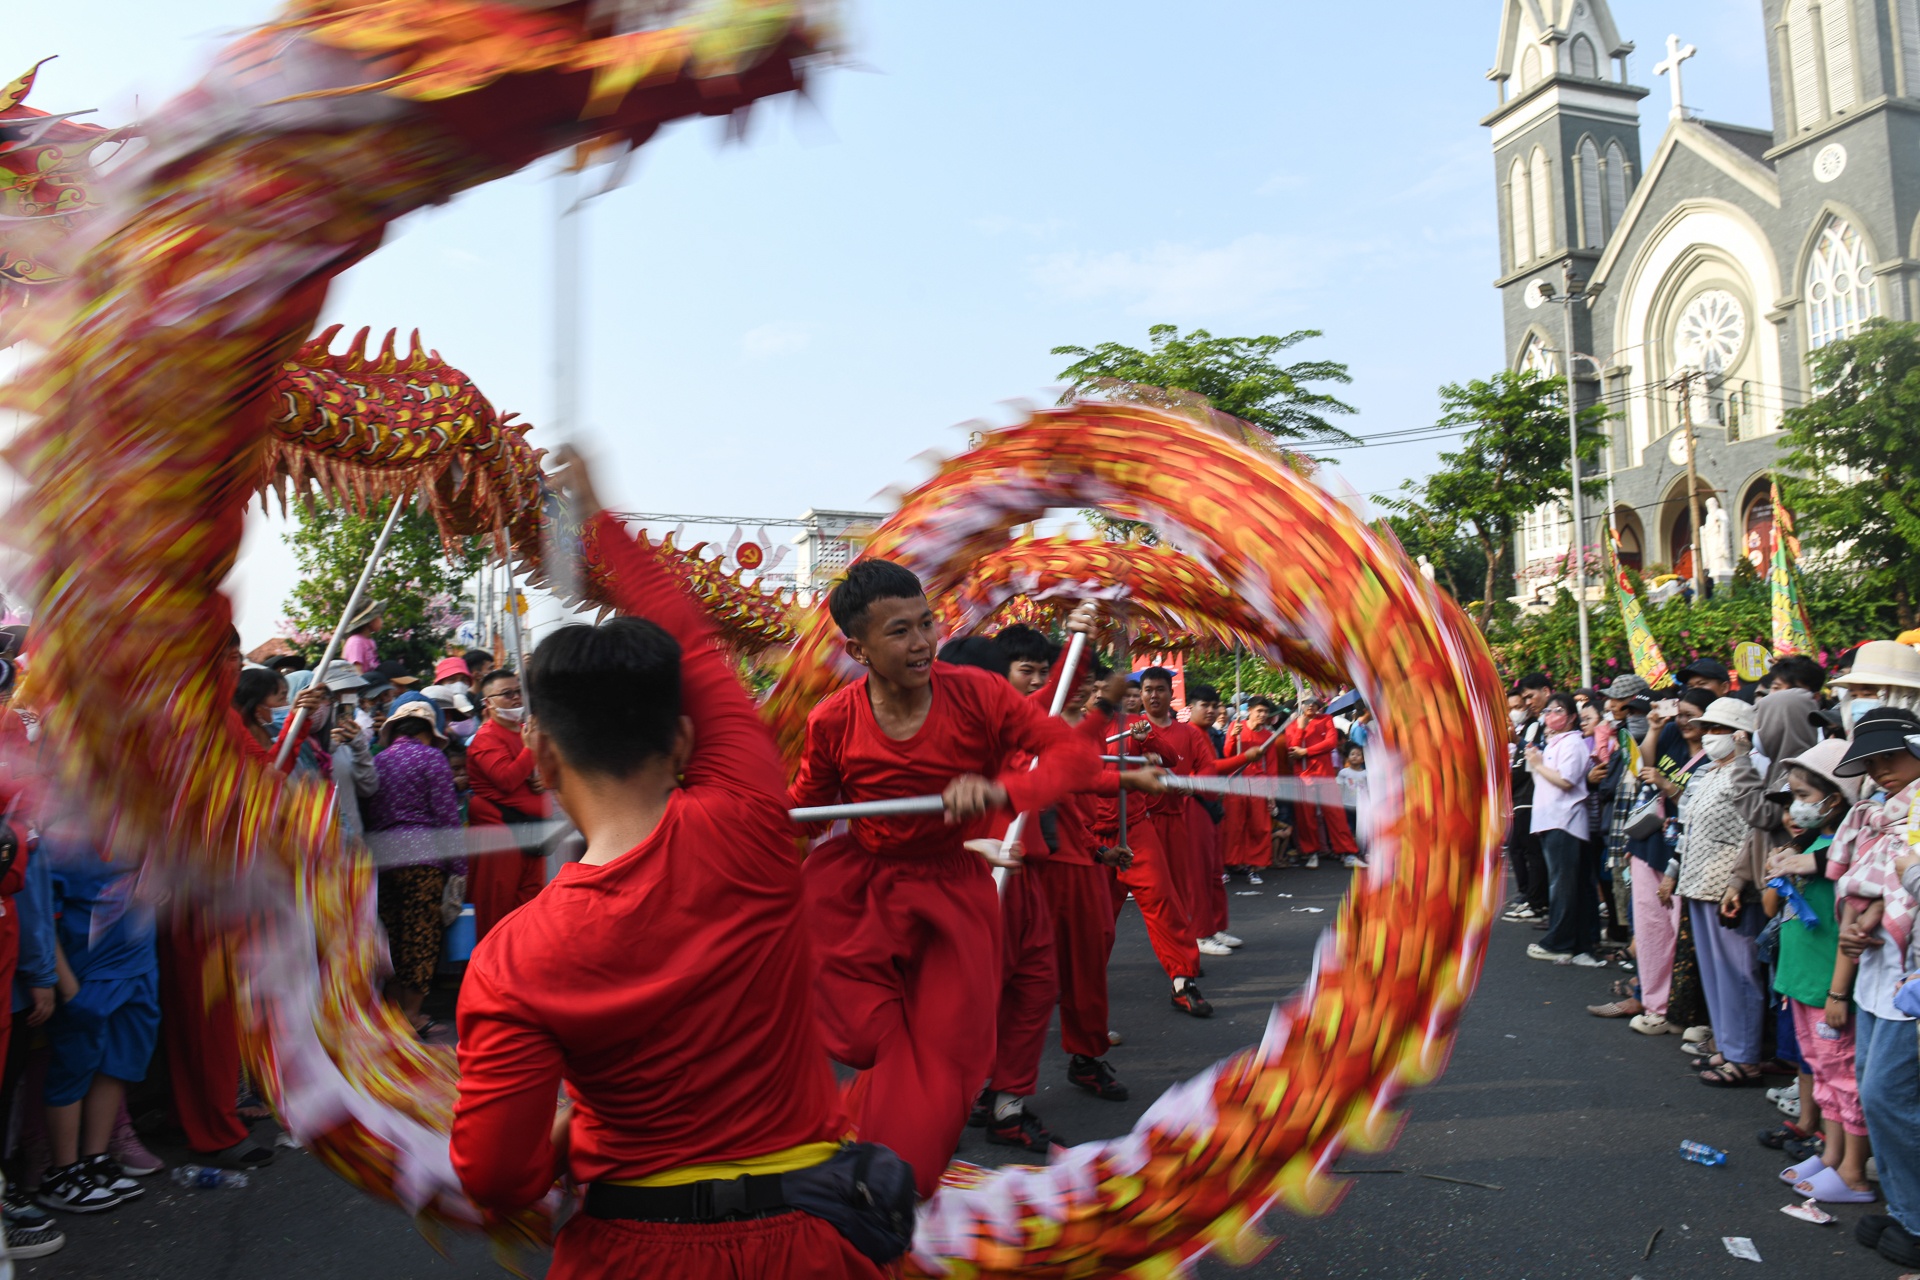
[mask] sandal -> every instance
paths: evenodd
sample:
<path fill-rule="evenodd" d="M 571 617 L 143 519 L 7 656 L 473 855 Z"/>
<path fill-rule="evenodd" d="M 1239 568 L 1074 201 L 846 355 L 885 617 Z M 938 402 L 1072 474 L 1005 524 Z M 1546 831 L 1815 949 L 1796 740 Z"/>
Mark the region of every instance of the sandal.
<path fill-rule="evenodd" d="M 1809 1177 L 1795 1184 L 1796 1193 L 1824 1203 L 1833 1204 L 1859 1204 L 1876 1202 L 1878 1198 L 1873 1190 L 1860 1191 L 1850 1187 L 1834 1168 L 1824 1165 Z"/>
<path fill-rule="evenodd" d="M 1823 1157 L 1813 1156 L 1780 1172 L 1778 1176 L 1780 1181 L 1788 1185 L 1793 1185 L 1811 1178 L 1821 1170 L 1826 1168 Z"/>
<path fill-rule="evenodd" d="M 1719 1052 L 1710 1052 L 1691 1059 L 1689 1063 L 1690 1068 L 1697 1071 L 1709 1069 L 1716 1069 L 1726 1065 L 1726 1059 Z"/>
<path fill-rule="evenodd" d="M 1723 1088 L 1758 1087 L 1763 1083 L 1764 1077 L 1757 1068 L 1748 1064 L 1738 1064 L 1724 1061 L 1710 1070 L 1702 1071 L 1699 1077 L 1702 1083 L 1710 1087 Z"/>
<path fill-rule="evenodd" d="M 1778 1128 L 1759 1132 L 1758 1140 L 1762 1146 L 1777 1150 L 1784 1149 L 1790 1141 L 1803 1141 L 1814 1136 L 1791 1121 L 1786 1121 Z"/>

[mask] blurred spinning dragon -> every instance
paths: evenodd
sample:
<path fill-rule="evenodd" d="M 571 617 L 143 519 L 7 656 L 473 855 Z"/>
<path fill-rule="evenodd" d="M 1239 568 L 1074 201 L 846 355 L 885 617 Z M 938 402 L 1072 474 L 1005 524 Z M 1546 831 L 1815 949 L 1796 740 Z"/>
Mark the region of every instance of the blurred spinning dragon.
<path fill-rule="evenodd" d="M 797 0 L 296 0 L 280 19 L 238 38 L 197 85 L 141 126 L 141 148 L 102 179 L 86 159 L 102 139 L 28 122 L 19 81 L 0 116 L 0 163 L 30 181 L 66 234 L 21 256 L 0 316 L 43 351 L 8 394 L 31 421 L 6 454 L 34 489 L 19 515 L 38 645 L 33 678 L 63 780 L 77 793 L 114 797 L 102 838 L 206 903 L 234 884 L 256 888 L 229 957 L 249 1064 L 289 1129 L 340 1176 L 435 1226 L 486 1231 L 502 1248 L 547 1241 L 560 1194 L 510 1219 L 482 1213 L 463 1197 L 446 1152 L 456 1074 L 449 1051 L 420 1044 L 376 993 L 385 964 L 368 863 L 343 847 L 325 787 L 270 775 L 221 732 L 223 687 L 212 663 L 232 624 L 221 586 L 237 555 L 245 506 L 264 488 L 349 502 L 422 497 L 447 537 L 486 536 L 537 573 L 547 532 L 535 451 L 463 376 L 420 348 L 330 351 L 334 331 L 311 336 L 332 278 L 375 251 L 392 221 L 571 146 L 635 147 L 675 118 L 733 115 L 800 85 L 837 38 L 820 8 Z M 921 1218 L 908 1270 L 922 1275 L 1166 1276 L 1205 1253 L 1245 1262 L 1264 1246 L 1259 1219 L 1275 1205 L 1321 1212 L 1337 1199 L 1336 1155 L 1392 1140 L 1397 1097 L 1441 1071 L 1489 929 L 1504 820 L 1503 724 L 1492 663 L 1476 632 L 1379 533 L 1307 479 L 1193 414 L 1092 402 L 1037 414 L 941 465 L 866 545 L 918 571 L 962 630 L 982 625 L 1015 598 L 1125 597 L 1159 631 L 1245 645 L 1321 681 L 1352 680 L 1380 714 L 1377 856 L 1321 944 L 1309 985 L 1274 1010 L 1261 1042 L 1174 1088 L 1121 1138 L 1078 1146 L 1042 1168 L 954 1169 Z M 792 641 L 784 672 L 764 708 L 782 742 L 793 743 L 817 697 L 848 677 L 823 610 L 798 613 L 688 552 L 662 547 L 743 648 Z M 1059 507 L 1094 507 L 1152 523 L 1167 545 L 1135 554 L 1087 543 L 1013 541 L 1012 531 Z M 51 166 L 21 148 L 71 145 Z M 1169 495 L 1153 475 L 1192 477 Z"/>

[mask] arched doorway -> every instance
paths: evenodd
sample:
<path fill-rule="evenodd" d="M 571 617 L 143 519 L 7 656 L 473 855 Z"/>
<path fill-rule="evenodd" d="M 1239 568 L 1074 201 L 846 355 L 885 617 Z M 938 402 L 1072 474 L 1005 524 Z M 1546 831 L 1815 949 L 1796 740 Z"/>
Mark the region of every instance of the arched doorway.
<path fill-rule="evenodd" d="M 1762 477 L 1749 484 L 1741 503 L 1742 550 L 1752 568 L 1758 573 L 1765 575 L 1772 552 L 1775 517 L 1769 477 Z"/>
<path fill-rule="evenodd" d="M 1682 578 L 1691 578 L 1693 574 L 1693 553 L 1695 542 L 1692 510 L 1687 499 L 1686 481 L 1684 475 L 1674 482 L 1660 508 L 1658 526 L 1664 542 L 1665 560 L 1674 574 Z M 1695 490 L 1704 520 L 1706 499 L 1716 495 L 1713 487 L 1703 478 L 1697 481 Z"/>
<path fill-rule="evenodd" d="M 1621 564 L 1636 571 L 1642 570 L 1645 562 L 1645 532 L 1639 516 L 1630 506 L 1618 505 L 1613 512 L 1613 526 L 1617 536 L 1618 557 Z"/>

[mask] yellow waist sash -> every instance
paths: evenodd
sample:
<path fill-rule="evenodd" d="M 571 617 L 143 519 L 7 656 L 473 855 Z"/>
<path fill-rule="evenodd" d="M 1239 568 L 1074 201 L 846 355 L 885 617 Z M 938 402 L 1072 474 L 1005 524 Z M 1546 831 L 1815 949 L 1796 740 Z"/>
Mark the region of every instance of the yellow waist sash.
<path fill-rule="evenodd" d="M 663 1171 L 637 1179 L 605 1180 L 607 1185 L 641 1187 L 675 1186 L 710 1180 L 730 1180 L 746 1176 L 777 1174 L 815 1167 L 833 1157 L 840 1149 L 839 1142 L 824 1141 L 803 1144 L 783 1150 L 733 1161 L 688 1165 Z"/>

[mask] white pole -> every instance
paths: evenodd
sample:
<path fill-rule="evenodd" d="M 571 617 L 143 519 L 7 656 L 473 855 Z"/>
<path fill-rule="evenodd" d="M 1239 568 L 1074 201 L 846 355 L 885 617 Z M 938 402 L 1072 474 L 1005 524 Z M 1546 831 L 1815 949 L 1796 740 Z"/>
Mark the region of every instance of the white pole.
<path fill-rule="evenodd" d="M 411 499 L 396 495 L 389 515 L 345 607 L 341 618 L 316 669 L 313 685 L 323 685 L 330 665 L 336 658 L 344 641 L 346 630 L 358 611 L 372 574 L 382 556 L 404 508 Z M 292 714 L 292 722 L 281 743 L 275 762 L 276 768 L 284 768 L 286 760 L 297 744 L 307 715 L 306 707 L 299 707 Z"/>
<path fill-rule="evenodd" d="M 1575 367 L 1578 357 L 1575 346 L 1574 309 L 1582 295 L 1574 291 L 1574 280 L 1569 269 L 1567 276 L 1568 296 L 1564 304 L 1567 340 L 1564 372 L 1566 380 L 1570 442 L 1570 490 L 1573 537 L 1572 555 L 1574 559 L 1581 682 L 1583 688 L 1592 688 L 1592 664 L 1584 544 L 1584 520 Z"/>
<path fill-rule="evenodd" d="M 1050 715 L 1056 717 L 1062 715 L 1066 703 L 1075 684 L 1077 671 L 1086 646 L 1086 632 L 1075 632 L 1071 639 L 1060 679 L 1053 698 Z"/>
<path fill-rule="evenodd" d="M 858 818 L 933 814 L 945 812 L 945 801 L 943 795 L 926 796 L 854 803 L 789 810 L 790 818 L 797 823 L 816 823 Z"/>

